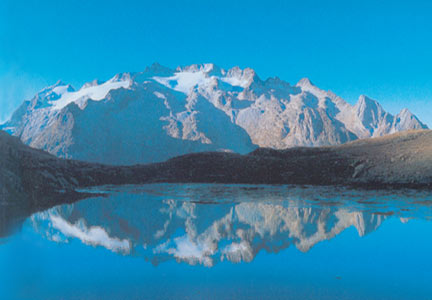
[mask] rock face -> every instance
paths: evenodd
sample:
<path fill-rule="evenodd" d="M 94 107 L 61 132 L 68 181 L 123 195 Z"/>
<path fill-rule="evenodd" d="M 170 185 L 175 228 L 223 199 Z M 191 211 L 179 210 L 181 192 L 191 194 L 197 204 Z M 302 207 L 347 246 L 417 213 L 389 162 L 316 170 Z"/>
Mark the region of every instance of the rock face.
<path fill-rule="evenodd" d="M 374 100 L 361 96 L 357 104 L 352 106 L 331 92 L 322 90 L 315 86 L 307 79 L 300 80 L 295 86 L 276 78 L 261 80 L 254 70 L 235 67 L 229 70 L 224 70 L 212 64 L 192 65 L 174 70 L 155 64 L 143 72 L 119 74 L 104 83 L 94 81 L 86 84 L 77 92 L 70 86 L 60 82 L 39 92 L 33 99 L 25 102 L 1 128 L 18 137 L 25 143 L 33 147 L 45 150 L 60 157 L 113 164 L 127 164 L 157 162 L 182 154 L 205 151 L 228 151 L 246 154 L 259 146 L 277 149 L 284 149 L 295 146 L 319 146 L 340 144 L 361 138 L 374 137 L 405 130 L 427 128 L 406 109 L 394 117 L 388 113 Z"/>

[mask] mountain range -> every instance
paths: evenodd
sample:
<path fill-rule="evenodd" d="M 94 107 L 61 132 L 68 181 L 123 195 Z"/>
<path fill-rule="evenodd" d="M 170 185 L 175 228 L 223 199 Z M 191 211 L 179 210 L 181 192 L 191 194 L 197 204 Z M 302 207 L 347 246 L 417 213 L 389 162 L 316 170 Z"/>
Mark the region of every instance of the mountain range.
<path fill-rule="evenodd" d="M 119 165 L 157 162 L 188 153 L 207 151 L 223 151 L 243 154 L 248 153 L 259 147 L 282 149 L 298 146 L 317 146 L 336 145 L 362 138 L 376 137 L 405 130 L 428 128 L 418 118 L 406 109 L 394 116 L 384 110 L 378 102 L 362 95 L 355 105 L 351 105 L 330 91 L 323 91 L 306 78 L 293 85 L 276 77 L 263 80 L 251 68 L 241 69 L 237 67 L 225 70 L 213 64 L 193 65 L 171 69 L 154 63 L 142 72 L 118 74 L 106 82 L 91 81 L 77 91 L 70 85 L 59 82 L 42 90 L 30 100 L 24 101 L 7 122 L 0 128 L 18 137 L 26 144 L 49 152 L 59 157 Z"/>

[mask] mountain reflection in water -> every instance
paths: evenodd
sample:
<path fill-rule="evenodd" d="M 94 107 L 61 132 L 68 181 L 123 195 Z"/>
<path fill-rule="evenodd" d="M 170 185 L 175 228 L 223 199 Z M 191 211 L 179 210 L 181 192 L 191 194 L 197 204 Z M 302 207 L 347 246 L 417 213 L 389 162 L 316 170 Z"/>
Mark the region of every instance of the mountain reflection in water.
<path fill-rule="evenodd" d="M 251 262 L 262 249 L 273 254 L 289 247 L 294 247 L 305 253 L 320 242 L 332 239 L 349 227 L 355 227 L 360 237 L 377 230 L 388 218 L 399 218 L 402 223 L 412 219 L 429 219 L 432 215 L 429 193 L 408 190 L 398 191 L 376 191 L 354 190 L 338 187 L 223 185 L 199 184 L 186 185 L 176 184 L 156 184 L 140 186 L 106 187 L 92 192 L 106 192 L 108 197 L 99 197 L 83 200 L 74 204 L 59 206 L 31 216 L 31 223 L 36 231 L 53 241 L 61 243 L 76 239 L 87 245 L 102 247 L 121 254 L 142 257 L 156 265 L 166 261 L 173 260 L 193 265 L 200 264 L 210 267 L 222 261 L 239 262 Z"/>

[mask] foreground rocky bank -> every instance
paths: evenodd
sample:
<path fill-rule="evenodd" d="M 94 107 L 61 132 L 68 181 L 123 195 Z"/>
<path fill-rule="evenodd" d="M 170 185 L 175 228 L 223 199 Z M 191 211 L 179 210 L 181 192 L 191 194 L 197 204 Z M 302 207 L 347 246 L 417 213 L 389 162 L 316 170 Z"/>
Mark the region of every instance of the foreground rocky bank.
<path fill-rule="evenodd" d="M 75 192 L 79 188 L 109 184 L 137 184 L 161 182 L 169 182 L 279 184 L 344 185 L 379 188 L 411 187 L 416 188 L 431 188 L 432 180 L 432 131 L 425 130 L 403 132 L 383 137 L 356 141 L 340 146 L 312 148 L 295 148 L 284 150 L 258 149 L 246 155 L 222 152 L 209 152 L 185 155 L 174 158 L 162 163 L 128 166 L 113 166 L 61 159 L 42 151 L 31 148 L 23 144 L 19 139 L 0 131 L 0 193 L 2 206 L 24 206 L 36 210 L 64 202 L 77 200 L 87 195 Z"/>

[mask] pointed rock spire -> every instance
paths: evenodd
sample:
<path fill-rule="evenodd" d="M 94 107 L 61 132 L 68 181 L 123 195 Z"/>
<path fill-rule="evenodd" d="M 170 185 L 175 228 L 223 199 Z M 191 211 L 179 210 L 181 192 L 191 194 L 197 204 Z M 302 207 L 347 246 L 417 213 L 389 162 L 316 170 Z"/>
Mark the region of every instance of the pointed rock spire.
<path fill-rule="evenodd" d="M 305 78 L 300 79 L 296 85 L 297 86 L 302 87 L 315 86 L 311 81 L 310 79 L 305 77 Z"/>

